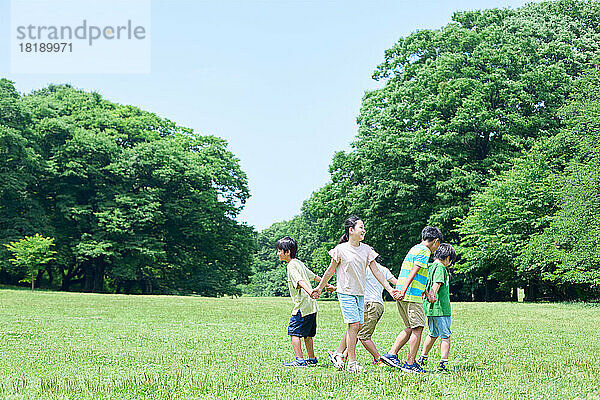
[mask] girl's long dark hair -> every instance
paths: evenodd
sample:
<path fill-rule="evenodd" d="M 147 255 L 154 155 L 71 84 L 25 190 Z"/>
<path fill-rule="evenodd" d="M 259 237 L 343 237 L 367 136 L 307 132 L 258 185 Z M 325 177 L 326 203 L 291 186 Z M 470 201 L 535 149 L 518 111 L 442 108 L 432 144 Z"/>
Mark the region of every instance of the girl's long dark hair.
<path fill-rule="evenodd" d="M 349 229 L 351 228 L 355 228 L 356 223 L 362 219 L 355 215 L 351 215 L 353 216 L 350 216 L 345 220 L 344 225 L 345 233 L 340 238 L 338 244 L 344 243 L 349 241 Z"/>

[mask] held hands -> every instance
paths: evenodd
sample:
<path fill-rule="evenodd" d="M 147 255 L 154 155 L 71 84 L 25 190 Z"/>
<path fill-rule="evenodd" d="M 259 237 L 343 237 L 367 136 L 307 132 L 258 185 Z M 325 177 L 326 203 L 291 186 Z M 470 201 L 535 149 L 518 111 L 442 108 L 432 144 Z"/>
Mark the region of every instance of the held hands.
<path fill-rule="evenodd" d="M 319 298 L 322 291 L 323 290 L 318 287 L 312 290 L 310 297 L 314 299 L 318 299 Z"/>
<path fill-rule="evenodd" d="M 398 289 L 391 289 L 393 290 L 389 291 L 390 295 L 392 296 L 395 301 L 400 301 L 404 297 Z"/>
<path fill-rule="evenodd" d="M 399 297 L 397 299 L 395 298 L 396 301 L 400 301 L 403 300 L 406 294 L 406 291 L 405 290 L 401 290 L 400 292 L 399 290 Z"/>
<path fill-rule="evenodd" d="M 427 293 L 426 297 L 428 302 L 432 304 L 436 302 L 437 300 L 437 298 L 436 298 L 428 293 Z"/>

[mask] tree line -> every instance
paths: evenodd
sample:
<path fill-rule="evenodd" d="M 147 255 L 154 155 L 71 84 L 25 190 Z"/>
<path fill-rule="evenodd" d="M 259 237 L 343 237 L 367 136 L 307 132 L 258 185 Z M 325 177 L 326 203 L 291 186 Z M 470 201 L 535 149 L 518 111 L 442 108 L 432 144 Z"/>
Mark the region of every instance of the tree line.
<path fill-rule="evenodd" d="M 437 225 L 459 252 L 460 260 L 453 266 L 451 292 L 455 300 L 515 300 L 518 288 L 525 288 L 527 300 L 596 299 L 600 293 L 600 270 L 597 245 L 600 228 L 600 105 L 600 2 L 594 1 L 561 0 L 527 5 L 514 10 L 496 9 L 455 13 L 450 24 L 436 30 L 421 30 L 397 41 L 386 53 L 373 75 L 382 88 L 365 93 L 358 119 L 358 133 L 350 151 L 335 153 L 330 166 L 331 181 L 307 198 L 299 215 L 258 232 L 235 220 L 249 196 L 246 176 L 223 139 L 201 135 L 141 109 L 109 102 L 96 93 L 89 93 L 64 85 L 53 85 L 26 95 L 19 94 L 10 80 L 0 80 L 0 245 L 0 283 L 15 284 L 22 282 L 65 290 L 147 293 L 286 295 L 285 272 L 274 251 L 275 241 L 288 234 L 299 242 L 299 258 L 318 274 L 330 263 L 327 251 L 336 244 L 345 217 L 355 213 L 365 220 L 368 241 L 381 255 L 381 262 L 397 274 L 406 251 L 417 242 L 423 225 Z M 37 254 L 37 268 L 26 253 L 29 247 L 54 252 Z"/>
<path fill-rule="evenodd" d="M 335 153 L 330 168 L 331 182 L 314 192 L 304 203 L 301 214 L 289 221 L 279 222 L 259 233 L 252 280 L 245 290 L 251 294 L 271 295 L 284 294 L 284 272 L 273 251 L 274 241 L 284 235 L 294 236 L 300 244 L 299 257 L 320 274 L 328 264 L 327 250 L 335 245 L 345 218 L 352 213 L 364 218 L 369 242 L 381 255 L 381 262 L 397 274 L 406 252 L 418 241 L 421 228 L 428 224 L 440 227 L 448 241 L 457 247 L 461 258 L 452 271 L 452 296 L 458 300 L 515 300 L 518 288 L 524 288 L 528 300 L 596 299 L 600 291 L 600 269 L 597 246 L 600 228 L 599 144 L 600 140 L 600 2 L 594 1 L 561 0 L 527 5 L 516 10 L 496 9 L 455 13 L 450 24 L 435 30 L 421 30 L 401 39 L 385 53 L 384 61 L 376 69 L 372 77 L 384 84 L 382 88 L 365 93 L 358 121 L 358 134 L 351 151 Z"/>
<path fill-rule="evenodd" d="M 11 249 L 15 250 L 19 240 L 33 239 L 37 233 L 52 239 L 54 254 L 33 277 L 38 286 L 93 292 L 154 293 L 196 293 L 204 295 L 237 294 L 249 278 L 254 247 L 253 229 L 235 220 L 249 196 L 247 178 L 224 140 L 211 136 L 203 136 L 138 108 L 109 102 L 96 93 L 88 93 L 66 85 L 52 85 L 27 95 L 18 94 L 12 82 L 2 78 L 0 82 L 0 243 L 9 246 L 0 246 L 0 283 L 15 284 L 27 280 L 31 271 L 26 262 L 11 262 Z M 13 260 L 27 260 L 15 253 Z"/>

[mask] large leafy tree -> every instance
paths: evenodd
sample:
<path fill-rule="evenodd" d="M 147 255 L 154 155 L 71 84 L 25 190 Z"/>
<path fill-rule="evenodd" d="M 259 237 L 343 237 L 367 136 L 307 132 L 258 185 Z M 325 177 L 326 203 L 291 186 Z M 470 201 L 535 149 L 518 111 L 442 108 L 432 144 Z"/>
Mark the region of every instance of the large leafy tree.
<path fill-rule="evenodd" d="M 19 95 L 11 82 L 5 79 L 0 79 L 0 243 L 8 243 L 33 234 L 38 231 L 44 231 L 46 219 L 40 209 L 35 193 L 39 191 L 39 177 L 43 162 L 38 155 L 35 142 L 36 134 L 30 128 L 31 117 L 29 111 L 22 103 Z M 18 274 L 7 274 L 6 270 L 11 270 L 10 254 L 4 246 L 0 246 L 0 279 L 6 282 L 14 283 L 25 277 Z"/>
<path fill-rule="evenodd" d="M 365 219 L 370 237 L 369 241 L 390 265 L 399 265 L 406 252 L 419 238 L 419 232 L 426 223 L 440 226 L 450 242 L 458 242 L 457 224 L 468 212 L 472 195 L 501 173 L 511 168 L 514 161 L 531 148 L 538 139 L 555 135 L 561 127 L 559 110 L 564 105 L 574 79 L 587 68 L 598 51 L 600 3 L 590 1 L 562 0 L 528 5 L 516 10 L 491 10 L 455 13 L 452 23 L 438 30 L 423 30 L 401 39 L 385 53 L 385 60 L 375 71 L 374 78 L 384 83 L 383 88 L 365 94 L 359 118 L 359 132 L 352 151 L 335 155 L 331 168 L 332 182 L 317 192 L 304 204 L 304 215 L 330 236 L 348 214 L 356 213 Z"/>
<path fill-rule="evenodd" d="M 572 88 L 571 100 L 561 111 L 564 128 L 555 136 L 539 140 L 530 152 L 517 161 L 512 169 L 501 175 L 475 196 L 469 213 L 460 226 L 463 260 L 460 270 L 471 276 L 481 277 L 487 285 L 495 281 L 500 290 L 507 291 L 518 286 L 527 288 L 527 297 L 532 300 L 539 297 L 562 298 L 581 297 L 585 294 L 593 295 L 598 286 L 598 274 L 596 265 L 595 234 L 600 228 L 596 221 L 598 215 L 597 186 L 597 140 L 600 123 L 600 110 L 597 103 L 600 84 L 597 67 L 593 67 L 577 80 Z M 581 285 L 586 285 L 586 291 L 581 290 Z"/>
<path fill-rule="evenodd" d="M 528 5 L 515 10 L 493 10 L 457 12 L 449 25 L 437 30 L 423 30 L 401 39 L 385 53 L 385 59 L 373 76 L 384 85 L 379 89 L 366 93 L 358 120 L 359 131 L 351 151 L 336 153 L 330 166 L 331 182 L 316 192 L 305 202 L 299 217 L 317 239 L 309 253 L 322 256 L 340 234 L 342 221 L 350 214 L 357 214 L 365 220 L 368 233 L 366 241 L 382 255 L 383 263 L 392 268 L 399 266 L 407 250 L 417 241 L 423 225 L 434 224 L 441 227 L 448 241 L 460 246 L 463 260 L 454 280 L 455 292 L 483 299 L 506 298 L 517 287 L 526 286 L 531 299 L 539 289 L 550 295 L 556 294 L 544 281 L 549 267 L 531 267 L 516 258 L 527 248 L 530 238 L 549 226 L 557 206 L 556 178 L 569 162 L 576 138 L 561 131 L 565 122 L 564 107 L 573 92 L 582 89 L 574 83 L 600 53 L 600 3 L 595 1 L 561 0 Z M 280 233 L 293 232 L 293 223 L 267 229 L 287 228 Z"/>
<path fill-rule="evenodd" d="M 228 151 L 226 142 L 217 138 L 200 135 L 138 108 L 111 103 L 96 93 L 89 93 L 65 85 L 48 87 L 21 98 L 14 90 L 1 97 L 24 110 L 23 131 L 35 133 L 21 139 L 21 147 L 11 152 L 25 151 L 32 146 L 32 160 L 39 160 L 40 167 L 33 184 L 12 191 L 30 197 L 42 211 L 45 234 L 56 239 L 57 256 L 54 265 L 64 290 L 101 291 L 105 290 L 128 291 L 140 288 L 142 292 L 193 292 L 208 295 L 238 292 L 237 285 L 248 280 L 253 242 L 251 229 L 234 221 L 249 195 L 246 177 L 233 154 Z M 18 220 L 29 221 L 27 215 L 20 213 Z M 16 118 L 5 112 L 6 119 L 15 122 Z"/>
<path fill-rule="evenodd" d="M 565 110 L 567 122 L 563 135 L 572 138 L 573 144 L 567 151 L 571 159 L 565 170 L 553 179 L 557 200 L 556 212 L 548 212 L 549 225 L 533 236 L 518 258 L 526 273 L 534 273 L 555 288 L 556 298 L 588 298 L 596 296 L 600 293 L 600 277 L 598 239 L 600 232 L 600 87 L 600 68 L 596 67 L 590 70 L 577 84 L 572 103 Z"/>

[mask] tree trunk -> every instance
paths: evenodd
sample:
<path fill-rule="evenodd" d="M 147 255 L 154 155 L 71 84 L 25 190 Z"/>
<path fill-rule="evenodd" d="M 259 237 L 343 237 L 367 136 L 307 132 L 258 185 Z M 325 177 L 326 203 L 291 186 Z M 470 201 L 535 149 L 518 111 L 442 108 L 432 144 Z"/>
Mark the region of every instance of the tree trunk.
<path fill-rule="evenodd" d="M 32 272 L 31 279 L 31 290 L 34 291 L 34 287 L 35 281 L 34 276 L 34 272 Z"/>
<path fill-rule="evenodd" d="M 83 287 L 84 292 L 92 292 L 94 288 L 94 277 L 95 269 L 93 265 L 88 261 L 85 263 L 84 270 L 84 289 Z"/>
<path fill-rule="evenodd" d="M 103 261 L 99 260 L 98 261 L 95 266 L 94 270 L 93 281 L 93 292 L 96 293 L 100 293 L 104 291 L 104 277 L 105 265 Z"/>
<path fill-rule="evenodd" d="M 150 280 L 148 279 L 143 279 L 141 283 L 142 289 L 142 294 L 147 295 L 152 294 L 152 284 Z"/>
<path fill-rule="evenodd" d="M 527 287 L 525 300 L 529 302 L 535 301 L 537 297 L 535 281 L 531 280 L 530 282 L 529 280 L 529 284 Z"/>
<path fill-rule="evenodd" d="M 44 270 L 41 270 L 41 269 L 37 271 L 37 275 L 35 279 L 36 281 L 36 285 L 37 287 L 41 287 L 41 280 L 43 276 Z"/>
<path fill-rule="evenodd" d="M 62 280 L 61 285 L 61 290 L 65 291 L 69 291 L 70 290 L 70 286 L 73 282 L 73 277 L 82 272 L 83 271 L 79 268 L 75 267 L 69 267 L 69 268 L 66 274 L 64 272 L 62 268 L 61 269 Z"/>
<path fill-rule="evenodd" d="M 490 283 L 487 277 L 486 276 L 484 287 L 485 292 L 484 293 L 484 301 L 486 302 L 490 301 L 490 295 L 489 297 L 490 287 L 489 289 Z"/>
<path fill-rule="evenodd" d="M 52 286 L 54 277 L 53 275 L 52 268 L 49 266 L 47 266 L 45 270 L 46 270 L 47 273 L 49 278 L 49 282 L 50 286 Z"/>

